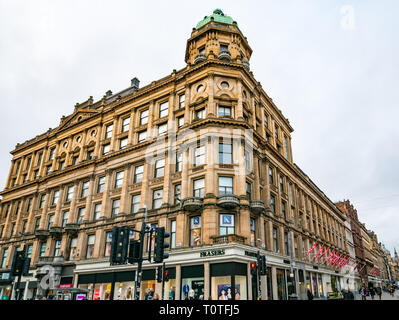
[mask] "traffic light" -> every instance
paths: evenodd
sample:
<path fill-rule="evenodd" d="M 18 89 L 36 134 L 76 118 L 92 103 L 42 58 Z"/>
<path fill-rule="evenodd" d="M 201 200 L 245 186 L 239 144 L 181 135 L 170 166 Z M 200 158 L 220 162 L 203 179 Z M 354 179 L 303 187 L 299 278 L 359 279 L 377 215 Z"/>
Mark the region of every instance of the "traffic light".
<path fill-rule="evenodd" d="M 24 266 L 24 253 L 25 252 L 16 250 L 14 253 L 11 270 L 10 271 L 10 275 L 13 276 L 19 276 L 22 272 L 22 270 Z"/>
<path fill-rule="evenodd" d="M 22 271 L 22 275 L 24 276 L 28 276 L 29 274 L 29 270 L 30 266 L 31 258 L 26 257 L 24 260 Z"/>
<path fill-rule="evenodd" d="M 140 258 L 140 241 L 136 240 L 130 240 L 129 246 L 128 261 L 131 264 L 139 262 Z"/>
<path fill-rule="evenodd" d="M 169 277 L 168 272 L 166 269 L 164 272 L 164 280 L 163 278 L 164 282 L 168 282 L 169 281 Z"/>
<path fill-rule="evenodd" d="M 160 283 L 162 282 L 162 266 L 158 266 L 157 269 L 157 282 Z"/>
<path fill-rule="evenodd" d="M 267 274 L 266 263 L 266 258 L 264 255 L 260 257 L 260 275 L 262 275 L 262 276 Z"/>
<path fill-rule="evenodd" d="M 255 262 L 251 262 L 250 267 L 251 271 L 251 275 L 253 276 L 257 276 L 257 264 Z"/>
<path fill-rule="evenodd" d="M 163 227 L 159 227 L 155 229 L 155 233 L 154 254 L 154 261 L 155 263 L 159 263 L 163 262 L 163 260 L 169 257 L 169 254 L 165 252 L 164 251 L 165 248 L 169 248 L 169 244 L 170 243 L 163 241 L 171 235 L 167 232 L 165 232 L 165 228 Z"/>
<path fill-rule="evenodd" d="M 121 264 L 126 263 L 127 257 L 128 248 L 129 240 L 129 233 L 130 231 L 128 227 L 114 227 L 112 231 L 112 241 L 111 246 L 110 263 L 113 264 Z"/>

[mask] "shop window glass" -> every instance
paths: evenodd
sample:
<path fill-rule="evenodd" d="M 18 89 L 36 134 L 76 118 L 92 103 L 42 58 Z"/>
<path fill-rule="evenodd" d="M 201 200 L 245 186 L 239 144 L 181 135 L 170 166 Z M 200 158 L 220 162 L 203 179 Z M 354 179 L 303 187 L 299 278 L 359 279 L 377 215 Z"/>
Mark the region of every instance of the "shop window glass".
<path fill-rule="evenodd" d="M 231 277 L 230 275 L 228 276 L 211 277 L 211 286 L 212 290 L 211 292 L 212 300 L 232 300 L 233 298 L 233 292 L 231 286 Z"/>
<path fill-rule="evenodd" d="M 136 282 L 133 281 L 129 282 L 117 282 L 115 283 L 114 292 L 114 300 L 134 300 L 134 289 L 135 283 Z"/>
<path fill-rule="evenodd" d="M 182 287 L 181 294 L 182 300 L 199 300 L 200 296 L 204 294 L 204 278 L 202 277 L 198 277 L 196 278 L 186 278 L 182 279 Z"/>
<path fill-rule="evenodd" d="M 190 226 L 190 244 L 193 248 L 194 247 L 201 245 L 201 217 L 199 216 L 195 216 L 197 217 L 193 217 L 189 220 L 191 221 Z"/>
<path fill-rule="evenodd" d="M 104 255 L 105 257 L 109 257 L 111 252 L 112 236 L 112 232 L 108 232 L 106 235 L 105 251 Z"/>
<path fill-rule="evenodd" d="M 285 270 L 279 269 L 276 270 L 277 276 L 277 283 L 278 299 L 281 300 L 287 300 L 286 283 L 286 276 L 284 271 Z"/>
<path fill-rule="evenodd" d="M 225 235 L 234 234 L 234 215 L 226 214 L 221 214 L 220 217 L 220 235 Z"/>

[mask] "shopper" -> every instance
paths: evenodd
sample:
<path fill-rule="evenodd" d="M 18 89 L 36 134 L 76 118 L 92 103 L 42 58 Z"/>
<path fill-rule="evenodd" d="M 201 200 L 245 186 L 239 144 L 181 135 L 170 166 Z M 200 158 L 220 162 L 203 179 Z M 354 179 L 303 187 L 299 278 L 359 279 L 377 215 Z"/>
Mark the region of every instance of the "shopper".
<path fill-rule="evenodd" d="M 307 292 L 308 300 L 313 300 L 314 297 L 310 290 L 308 288 Z"/>
<path fill-rule="evenodd" d="M 376 292 L 379 297 L 379 300 L 381 300 L 382 292 L 381 288 L 379 285 L 376 289 Z"/>

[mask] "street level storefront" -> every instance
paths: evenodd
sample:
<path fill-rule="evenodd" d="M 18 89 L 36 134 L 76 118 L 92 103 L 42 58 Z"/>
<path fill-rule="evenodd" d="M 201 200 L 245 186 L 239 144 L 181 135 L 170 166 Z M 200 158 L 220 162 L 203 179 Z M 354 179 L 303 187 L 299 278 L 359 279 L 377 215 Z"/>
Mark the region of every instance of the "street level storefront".
<path fill-rule="evenodd" d="M 257 299 L 256 284 L 250 272 L 250 263 L 256 260 L 256 251 L 251 247 L 241 244 L 230 243 L 211 246 L 171 250 L 169 258 L 165 260 L 169 281 L 164 283 L 163 300 L 209 300 L 248 300 Z M 327 291 L 339 288 L 339 277 L 331 270 L 316 267 L 305 262 L 299 262 L 284 260 L 282 256 L 276 253 L 267 251 L 261 251 L 261 255 L 266 255 L 267 265 L 266 276 L 261 276 L 261 291 L 262 299 L 279 300 L 298 299 L 307 299 L 306 289 L 310 290 L 317 299 L 326 297 Z M 137 265 L 110 266 L 108 259 L 97 259 L 95 260 L 79 262 L 76 266 L 74 287 L 87 290 L 87 299 L 94 300 L 133 300 Z M 156 270 L 159 264 L 144 262 L 140 294 L 140 299 L 146 299 L 146 293 L 155 292 L 162 298 L 162 283 L 156 282 Z"/>
<path fill-rule="evenodd" d="M 0 299 L 3 300 L 10 300 L 12 292 L 12 281 L 9 277 L 9 273 L 1 273 L 0 276 Z"/>

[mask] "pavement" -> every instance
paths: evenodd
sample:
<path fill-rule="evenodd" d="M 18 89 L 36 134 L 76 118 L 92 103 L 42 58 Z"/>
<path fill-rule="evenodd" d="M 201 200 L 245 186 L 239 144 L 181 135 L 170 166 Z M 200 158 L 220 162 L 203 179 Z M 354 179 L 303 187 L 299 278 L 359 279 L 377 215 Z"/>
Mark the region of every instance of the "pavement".
<path fill-rule="evenodd" d="M 395 296 L 391 296 L 388 292 L 382 292 L 381 300 L 399 300 L 399 290 L 395 290 L 394 295 Z M 361 300 L 361 295 L 357 293 L 355 293 L 355 300 Z M 374 298 L 374 300 L 378 300 L 380 300 L 378 295 L 375 295 Z M 366 296 L 366 300 L 373 300 L 369 295 L 367 298 Z"/>

